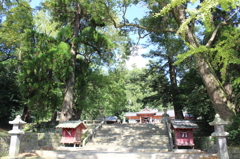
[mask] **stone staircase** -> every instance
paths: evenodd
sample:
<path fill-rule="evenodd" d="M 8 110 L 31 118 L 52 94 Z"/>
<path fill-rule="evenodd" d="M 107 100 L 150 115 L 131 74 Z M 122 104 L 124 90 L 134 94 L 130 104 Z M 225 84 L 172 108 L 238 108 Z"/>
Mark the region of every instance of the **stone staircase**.
<path fill-rule="evenodd" d="M 198 151 L 183 152 L 177 151 L 171 151 L 169 141 L 167 134 L 167 130 L 164 124 L 153 125 L 151 124 L 136 124 L 138 125 L 130 124 L 114 124 L 110 125 L 103 125 L 102 129 L 98 132 L 94 139 L 84 147 L 60 147 L 56 150 L 36 150 L 35 152 L 39 157 L 36 159 L 67 159 L 65 158 L 74 159 L 202 159 L 205 157 L 209 157 L 216 158 L 216 154 L 207 153 Z"/>
<path fill-rule="evenodd" d="M 105 124 L 102 128 L 93 139 L 91 143 L 90 141 L 83 149 L 85 150 L 89 150 L 119 152 L 146 152 L 150 153 L 163 152 L 168 152 L 170 149 L 169 139 L 167 134 L 167 130 L 165 124 Z"/>

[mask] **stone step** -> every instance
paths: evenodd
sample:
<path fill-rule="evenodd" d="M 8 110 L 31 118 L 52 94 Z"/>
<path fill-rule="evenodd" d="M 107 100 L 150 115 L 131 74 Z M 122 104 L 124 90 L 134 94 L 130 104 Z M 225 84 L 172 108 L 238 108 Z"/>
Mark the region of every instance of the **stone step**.
<path fill-rule="evenodd" d="M 142 143 L 137 142 L 139 143 L 130 143 L 114 142 L 93 142 L 90 144 L 97 145 L 107 145 L 111 147 L 112 146 L 124 146 L 122 147 L 127 146 L 139 146 L 150 147 L 154 147 L 159 146 L 157 147 L 161 146 L 160 147 L 162 146 L 169 145 L 169 143 L 165 142 L 155 144 L 149 143 L 150 144 Z"/>
<path fill-rule="evenodd" d="M 161 126 L 152 126 L 148 125 L 150 126 L 146 125 L 142 126 L 140 125 L 134 126 L 128 127 L 130 126 L 114 126 L 104 125 L 102 126 L 106 129 L 147 129 L 145 128 L 150 129 L 163 129 L 167 126 L 163 125 Z"/>
<path fill-rule="evenodd" d="M 216 154 L 204 153 L 183 153 L 163 152 L 156 153 L 142 152 L 135 152 L 137 153 L 129 152 L 120 152 L 122 151 L 117 152 L 113 152 L 105 151 L 107 152 L 102 151 L 86 150 L 86 151 L 81 148 L 73 150 L 46 150 L 36 150 L 35 153 L 39 155 L 41 158 L 52 159 L 63 159 L 67 158 L 78 159 L 198 159 L 202 157 L 209 157 L 216 156 Z"/>
<path fill-rule="evenodd" d="M 98 140 L 93 140 L 92 143 L 112 143 L 125 144 L 129 143 L 132 144 L 136 144 L 136 143 L 144 145 L 144 144 L 151 145 L 149 144 L 154 145 L 169 144 L 169 141 L 167 140 L 159 141 L 151 142 L 147 140 L 130 140 L 132 141 L 124 140 L 113 140 L 109 139 L 103 140 L 105 139 L 100 139 Z"/>
<path fill-rule="evenodd" d="M 101 129 L 92 140 L 92 141 L 88 143 L 84 149 L 88 149 L 102 151 L 121 151 L 126 150 L 123 152 L 166 152 L 170 149 L 169 140 L 167 134 L 166 126 L 164 125 L 141 124 L 131 125 L 128 124 L 124 125 L 113 124 L 111 125 L 104 125 Z"/>
<path fill-rule="evenodd" d="M 104 125 L 103 124 L 104 128 L 109 129 L 114 129 L 114 128 L 118 129 L 122 129 L 126 128 L 131 129 L 141 129 L 145 128 L 152 129 L 162 129 L 166 127 L 165 125 L 163 126 L 136 126 L 132 127 L 124 126 L 112 126 Z"/>
<path fill-rule="evenodd" d="M 96 137 L 98 138 L 93 138 L 92 141 L 103 141 L 107 140 L 112 141 L 117 141 L 132 142 L 143 142 L 156 143 L 160 141 L 160 142 L 167 141 L 168 143 L 169 139 L 168 138 L 164 138 L 160 139 L 159 138 L 157 139 L 141 138 L 137 138 L 125 137 L 119 138 L 103 137 Z"/>
<path fill-rule="evenodd" d="M 106 129 L 138 129 L 136 130 L 143 129 L 150 129 L 154 130 L 159 129 L 163 129 L 167 127 L 165 126 L 157 127 L 159 126 L 151 127 L 141 127 L 143 126 L 135 127 L 116 127 L 118 126 L 112 127 L 111 125 L 111 127 L 104 125 L 103 124 L 103 128 Z"/>
<path fill-rule="evenodd" d="M 153 136 L 151 135 L 157 136 L 162 135 L 166 135 L 169 133 L 165 132 L 149 132 L 145 133 L 139 132 L 125 132 L 121 133 L 115 132 L 99 132 L 95 134 L 98 136 L 103 136 L 107 134 L 112 135 L 123 135 L 121 136 L 125 135 L 129 135 L 127 136 L 131 135 L 146 136 Z"/>
<path fill-rule="evenodd" d="M 170 145 L 168 143 L 156 144 L 146 144 L 142 143 L 144 144 L 134 143 L 126 143 L 122 144 L 114 143 L 90 143 L 85 147 L 90 148 L 99 147 L 108 146 L 108 148 L 116 147 L 116 146 L 124 148 L 125 147 L 131 147 L 131 148 L 135 147 L 139 147 L 147 149 L 151 148 L 158 149 L 170 149 Z"/>
<path fill-rule="evenodd" d="M 164 132 L 168 130 L 164 129 L 158 129 L 154 130 L 148 129 L 102 129 L 102 131 L 109 132 L 121 132 L 119 133 L 128 132 L 136 132 L 134 131 L 141 132 Z"/>
<path fill-rule="evenodd" d="M 163 142 L 167 142 L 170 140 L 167 138 L 158 139 L 142 138 L 141 139 L 135 138 L 131 138 L 127 137 L 129 138 L 125 137 L 121 138 L 105 137 L 96 137 L 98 138 L 93 138 L 92 141 L 94 142 L 99 141 L 97 142 L 102 141 L 114 141 L 129 142 L 143 142 L 154 143 L 152 144 L 156 143 Z"/>
<path fill-rule="evenodd" d="M 165 138 L 162 136 L 166 136 L 166 137 L 168 136 L 167 133 L 155 134 L 150 134 L 152 133 L 146 134 L 136 134 L 138 133 L 134 134 L 135 133 L 127 134 L 122 133 L 124 134 L 112 133 L 107 133 L 107 135 L 102 133 L 99 133 L 94 136 L 96 137 L 119 137 L 117 138 L 122 137 L 126 137 L 141 138 L 154 138 L 152 139 L 157 138 L 155 139 L 161 138 Z"/>
<path fill-rule="evenodd" d="M 100 147 L 93 147 L 91 148 L 87 148 L 83 150 L 86 151 L 91 151 L 89 150 L 93 151 L 110 152 L 119 152 L 123 153 L 130 152 L 138 153 L 139 152 L 150 153 L 167 152 L 170 150 L 166 147 L 155 148 L 139 147 L 112 147 L 108 148 Z"/>
<path fill-rule="evenodd" d="M 135 142 L 128 142 L 117 140 L 119 141 L 104 140 L 106 141 L 102 140 L 97 140 L 99 141 L 94 141 L 90 143 L 97 144 L 106 144 L 111 145 L 109 144 L 118 145 L 124 145 L 122 146 L 127 145 L 135 145 L 150 146 L 154 146 L 159 145 L 157 146 L 165 144 L 169 144 L 169 142 L 165 141 L 161 141 L 163 142 L 159 141 L 154 143 L 154 142 L 141 141 Z"/>
<path fill-rule="evenodd" d="M 146 135 L 142 134 L 135 134 L 137 135 L 131 134 L 113 134 L 109 133 L 107 136 L 103 134 L 98 134 L 94 137 L 97 138 L 101 137 L 110 138 L 128 138 L 143 139 L 152 139 L 150 140 L 159 139 L 168 138 L 167 134 L 165 135 L 164 133 L 163 135 L 155 134 L 151 136 L 151 134 Z"/>
<path fill-rule="evenodd" d="M 153 128 L 158 129 L 164 128 L 167 126 L 165 125 L 156 125 L 146 124 L 140 125 L 142 124 L 138 125 L 139 124 L 133 125 L 128 125 L 130 124 L 122 125 L 105 125 L 107 124 L 103 125 L 104 128 L 108 128 L 111 129 L 115 128 L 120 129 L 126 128 L 131 129 L 143 129 L 141 128 L 155 129 Z"/>
<path fill-rule="evenodd" d="M 141 130 L 143 129 L 139 130 L 129 130 L 131 129 L 125 130 L 114 130 L 116 129 L 111 130 L 105 129 L 101 129 L 100 133 L 101 132 L 104 132 L 109 133 L 107 132 L 120 133 L 127 133 L 131 132 L 142 133 L 154 133 L 155 132 L 156 133 L 167 132 L 167 130 Z"/>

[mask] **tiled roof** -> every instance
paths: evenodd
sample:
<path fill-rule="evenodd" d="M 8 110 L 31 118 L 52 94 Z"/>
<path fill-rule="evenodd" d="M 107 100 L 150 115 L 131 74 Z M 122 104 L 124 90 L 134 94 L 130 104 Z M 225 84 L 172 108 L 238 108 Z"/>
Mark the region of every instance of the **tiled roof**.
<path fill-rule="evenodd" d="M 76 120 L 78 121 L 66 121 L 61 123 L 56 126 L 56 128 L 74 128 L 78 127 L 81 123 L 84 123 L 80 120 Z"/>
<path fill-rule="evenodd" d="M 153 114 L 158 112 L 158 110 L 157 109 L 153 109 L 146 108 L 142 109 L 139 113 L 138 111 L 137 114 Z"/>
<path fill-rule="evenodd" d="M 171 123 L 174 129 L 195 129 L 199 128 L 197 124 L 190 120 L 184 120 L 174 119 L 176 120 L 171 120 Z"/>

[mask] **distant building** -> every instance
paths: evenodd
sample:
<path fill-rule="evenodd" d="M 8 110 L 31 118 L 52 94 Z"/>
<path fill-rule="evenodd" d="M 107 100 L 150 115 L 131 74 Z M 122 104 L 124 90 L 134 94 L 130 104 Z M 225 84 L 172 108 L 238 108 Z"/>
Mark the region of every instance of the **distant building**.
<path fill-rule="evenodd" d="M 118 117 L 116 116 L 107 116 L 105 119 L 106 123 L 108 124 L 117 123 Z"/>
<path fill-rule="evenodd" d="M 165 112 L 161 111 L 160 112 L 156 109 L 145 108 L 138 112 L 127 112 L 124 116 L 128 119 L 129 123 L 157 123 L 161 122 L 162 117 L 164 113 Z M 167 113 L 171 119 L 175 119 L 175 115 L 174 110 L 168 110 Z M 188 112 L 183 112 L 184 118 L 187 119 L 193 119 L 193 116 L 188 114 L 186 113 Z"/>

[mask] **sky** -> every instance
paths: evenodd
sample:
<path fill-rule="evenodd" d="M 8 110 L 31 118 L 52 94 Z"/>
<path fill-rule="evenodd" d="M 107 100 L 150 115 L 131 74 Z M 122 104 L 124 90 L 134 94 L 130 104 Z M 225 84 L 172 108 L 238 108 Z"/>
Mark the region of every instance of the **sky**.
<path fill-rule="evenodd" d="M 149 60 L 142 57 L 141 55 L 147 53 L 149 50 L 149 48 L 144 48 L 140 45 L 136 46 L 135 47 L 134 52 L 131 53 L 135 55 L 130 56 L 128 60 L 126 60 L 126 67 L 131 70 L 132 69 L 132 65 L 135 64 L 138 68 L 142 68 L 145 67 Z M 129 21 L 132 22 L 136 17 L 140 19 L 141 18 L 145 15 L 146 9 L 143 4 L 140 4 L 136 6 L 131 6 L 127 11 L 126 16 Z M 34 7 L 38 5 L 45 0 L 32 0 L 30 4 L 31 4 L 32 7 Z M 138 41 L 138 36 L 136 35 L 131 35 L 130 37 L 136 42 Z M 141 40 L 140 43 L 144 43 L 144 40 Z"/>
<path fill-rule="evenodd" d="M 129 60 L 127 60 L 126 65 L 126 66 L 128 69 L 132 69 L 132 65 L 135 64 L 138 68 L 142 68 L 145 67 L 149 60 L 142 57 L 141 55 L 144 54 L 148 53 L 150 48 L 144 48 L 140 45 L 136 46 L 138 49 L 133 52 L 133 56 L 130 56 Z M 145 15 L 146 9 L 146 7 L 142 4 L 138 4 L 140 5 L 132 6 L 128 9 L 128 10 L 126 14 L 127 19 L 131 22 L 136 18 L 136 17 L 140 19 L 141 18 Z M 131 37 L 136 43 L 138 40 L 138 35 L 131 35 Z M 145 39 L 141 39 L 140 42 L 140 43 L 144 43 L 145 41 Z"/>

